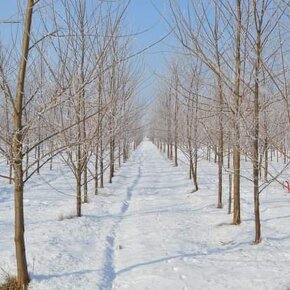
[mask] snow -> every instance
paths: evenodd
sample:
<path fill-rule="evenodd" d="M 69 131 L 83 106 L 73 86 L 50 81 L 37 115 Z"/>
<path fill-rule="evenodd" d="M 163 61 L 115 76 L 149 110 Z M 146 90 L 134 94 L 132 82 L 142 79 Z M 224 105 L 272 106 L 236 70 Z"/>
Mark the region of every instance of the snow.
<path fill-rule="evenodd" d="M 254 233 L 252 187 L 248 180 L 242 180 L 242 224 L 238 226 L 231 225 L 232 216 L 227 214 L 227 177 L 225 173 L 224 209 L 216 209 L 216 197 L 217 170 L 216 165 L 203 160 L 199 164 L 199 191 L 191 194 L 192 184 L 188 179 L 185 164 L 175 168 L 157 149 L 150 141 L 144 141 L 117 173 L 111 185 L 106 184 L 106 188 L 97 196 L 90 195 L 90 203 L 83 205 L 83 217 L 79 218 L 59 220 L 61 215 L 67 216 L 74 212 L 75 202 L 73 177 L 62 163 L 56 164 L 54 172 L 45 167 L 40 176 L 33 177 L 26 187 L 25 204 L 27 256 L 32 281 L 29 290 L 102 289 L 129 289 L 133 290 L 152 289 L 163 290 L 198 289 L 287 289 L 290 285 L 290 195 L 277 184 L 272 184 L 261 194 L 261 209 L 263 242 L 259 245 L 253 245 Z M 15 273 L 15 257 L 13 239 L 13 203 L 11 186 L 1 180 L 0 189 L 0 265 L 6 272 Z M 245 172 L 250 163 L 243 162 Z"/>

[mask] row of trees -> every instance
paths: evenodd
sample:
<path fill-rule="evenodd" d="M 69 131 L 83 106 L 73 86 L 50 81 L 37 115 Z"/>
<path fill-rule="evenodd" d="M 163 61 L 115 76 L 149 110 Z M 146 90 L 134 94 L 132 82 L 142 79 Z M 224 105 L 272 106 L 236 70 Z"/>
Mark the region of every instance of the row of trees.
<path fill-rule="evenodd" d="M 116 166 L 127 160 L 131 147 L 142 139 L 141 124 L 141 103 L 134 97 L 138 85 L 139 67 L 136 61 L 137 52 L 133 52 L 132 34 L 124 31 L 123 24 L 129 1 L 120 2 L 71 0 L 49 1 L 27 0 L 27 5 L 23 12 L 19 11 L 19 17 L 24 19 L 18 23 L 18 30 L 22 31 L 22 41 L 18 40 L 18 31 L 12 28 L 12 38 L 8 41 L 4 39 L 0 47 L 0 150 L 1 158 L 7 160 L 7 172 L 1 173 L 1 178 L 6 178 L 14 185 L 15 205 L 15 241 L 18 285 L 25 290 L 29 281 L 26 257 L 24 233 L 25 224 L 24 217 L 23 197 L 26 182 L 36 174 L 41 174 L 41 168 L 48 163 L 53 170 L 53 159 L 62 158 L 73 173 L 76 186 L 76 215 L 81 216 L 82 212 L 81 208 L 82 202 L 88 202 L 88 182 L 93 181 L 95 195 L 104 185 L 105 170 L 109 172 L 109 182 L 112 182 Z"/>
<path fill-rule="evenodd" d="M 209 160 L 211 151 L 215 152 L 215 160 L 218 165 L 217 207 L 222 209 L 223 203 L 224 182 L 223 177 L 225 171 L 233 175 L 233 224 L 237 225 L 241 223 L 240 197 L 241 191 L 241 156 L 245 155 L 252 163 L 253 200 L 255 219 L 255 244 L 261 243 L 260 204 L 260 194 L 271 182 L 276 181 L 280 172 L 269 172 L 269 159 L 274 150 L 285 155 L 285 170 L 288 166 L 289 110 L 289 73 L 288 68 L 289 54 L 287 50 L 289 35 L 289 1 L 261 0 L 234 1 L 223 0 L 217 1 L 188 1 L 186 8 L 179 1 L 169 0 L 170 17 L 165 17 L 168 24 L 174 32 L 175 38 L 179 44 L 176 49 L 176 56 L 169 61 L 168 74 L 162 77 L 164 85 L 161 89 L 153 117 L 155 126 L 151 129 L 152 137 L 161 150 L 167 149 L 168 156 L 177 165 L 178 148 L 187 156 L 189 163 L 189 174 L 194 183 L 194 190 L 198 190 L 198 161 L 203 151 Z"/>

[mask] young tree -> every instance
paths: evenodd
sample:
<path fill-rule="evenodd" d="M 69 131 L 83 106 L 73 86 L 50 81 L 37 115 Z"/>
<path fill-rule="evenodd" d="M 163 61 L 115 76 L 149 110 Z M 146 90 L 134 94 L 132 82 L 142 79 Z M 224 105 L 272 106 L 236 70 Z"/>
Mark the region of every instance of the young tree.
<path fill-rule="evenodd" d="M 23 195 L 24 189 L 23 162 L 23 135 L 25 129 L 22 122 L 24 111 L 24 94 L 27 62 L 29 55 L 30 36 L 31 30 L 33 12 L 35 1 L 33 0 L 28 0 L 27 2 L 22 43 L 22 47 L 17 80 L 16 94 L 14 100 L 10 98 L 13 103 L 14 113 L 12 148 L 12 158 L 14 174 L 15 217 L 15 244 L 17 268 L 17 280 L 20 288 L 26 289 L 29 282 L 29 277 L 26 257 L 24 233 L 25 228 L 24 221 Z M 10 89 L 7 93 L 11 93 Z"/>

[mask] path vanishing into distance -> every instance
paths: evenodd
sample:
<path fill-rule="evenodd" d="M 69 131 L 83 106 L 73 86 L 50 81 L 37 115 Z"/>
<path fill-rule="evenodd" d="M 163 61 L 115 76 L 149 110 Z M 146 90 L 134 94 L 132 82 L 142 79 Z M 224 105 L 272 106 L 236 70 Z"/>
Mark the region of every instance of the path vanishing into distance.
<path fill-rule="evenodd" d="M 145 140 L 133 155 L 129 163 L 122 168 L 111 189 L 117 195 L 125 194 L 125 198 L 120 207 L 118 216 L 107 237 L 107 243 L 104 275 L 100 289 L 230 289 L 273 289 L 273 282 L 269 282 L 276 276 L 277 288 L 281 279 L 281 273 L 272 265 L 278 265 L 281 261 L 280 271 L 285 272 L 282 268 L 286 261 L 282 262 L 279 253 L 266 248 L 257 248 L 251 244 L 252 238 L 248 235 L 242 235 L 240 231 L 245 230 L 245 223 L 236 231 L 229 223 L 230 217 L 225 215 L 226 208 L 221 216 L 221 210 L 216 209 L 216 194 L 211 188 L 215 188 L 215 179 L 216 169 L 208 166 L 202 169 L 200 181 L 202 189 L 196 193 L 191 193 L 192 185 L 188 179 L 184 167 L 174 167 L 157 149 L 151 142 Z M 227 224 L 224 217 L 228 218 Z"/>
<path fill-rule="evenodd" d="M 111 184 L 106 187 L 98 196 L 91 196 L 90 203 L 83 205 L 83 214 L 81 218 L 65 219 L 58 220 L 59 213 L 66 215 L 74 208 L 75 200 L 74 196 L 59 193 L 71 192 L 70 176 L 65 169 L 43 172 L 47 182 L 43 182 L 43 177 L 27 185 L 27 194 L 25 198 L 27 253 L 32 279 L 29 290 L 94 290 L 127 289 L 134 290 L 233 289 L 257 290 L 274 289 L 284 289 L 289 281 L 290 248 L 289 243 L 289 215 L 286 211 L 289 207 L 289 196 L 281 194 L 272 198 L 270 194 L 262 201 L 264 239 L 261 245 L 255 247 L 252 242 L 254 229 L 251 202 L 251 189 L 248 195 L 243 196 L 243 223 L 237 227 L 230 224 L 231 216 L 226 214 L 227 208 L 216 209 L 216 165 L 201 159 L 199 167 L 199 192 L 192 193 L 192 184 L 188 177 L 187 167 L 180 161 L 180 166 L 176 167 L 149 141 L 143 141 L 127 162 L 118 171 Z M 6 198 L 0 211 L 0 221 L 6 219 L 0 226 L 7 234 L 0 237 L 1 253 L 1 265 L 13 264 L 14 258 L 10 245 L 13 239 L 12 214 L 13 201 Z M 58 192 L 52 189 L 58 187 Z"/>
<path fill-rule="evenodd" d="M 126 191 L 126 197 L 120 209 L 120 216 L 107 238 L 109 247 L 107 253 L 106 268 L 107 274 L 101 289 L 124 289 L 157 289 L 158 285 L 162 285 L 162 289 L 186 289 L 186 274 L 180 271 L 177 261 L 187 259 L 188 254 L 186 248 L 189 241 L 185 242 L 184 238 L 188 238 L 191 226 L 183 218 L 192 212 L 192 204 L 187 200 L 186 193 L 190 191 L 190 182 L 180 170 L 172 167 L 151 142 L 145 141 L 133 156 L 129 164 L 122 169 L 116 183 L 121 189 Z M 115 190 L 121 191 L 116 186 Z"/>

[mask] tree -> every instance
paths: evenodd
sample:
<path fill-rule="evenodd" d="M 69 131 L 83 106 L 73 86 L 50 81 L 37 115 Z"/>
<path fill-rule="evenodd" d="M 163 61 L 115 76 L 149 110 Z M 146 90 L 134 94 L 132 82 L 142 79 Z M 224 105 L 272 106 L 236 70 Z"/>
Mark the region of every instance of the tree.
<path fill-rule="evenodd" d="M 235 65 L 235 77 L 234 96 L 235 100 L 234 115 L 234 134 L 233 161 L 234 180 L 233 191 L 234 200 L 233 213 L 233 224 L 237 225 L 241 223 L 240 208 L 240 161 L 241 155 L 240 140 L 240 120 L 242 97 L 240 92 L 241 76 L 241 39 L 242 23 L 242 19 L 241 0 L 236 0 L 236 28 Z"/>
<path fill-rule="evenodd" d="M 24 220 L 23 197 L 24 186 L 23 177 L 23 138 L 24 130 L 22 122 L 24 110 L 23 105 L 27 63 L 29 52 L 30 37 L 32 21 L 33 9 L 35 4 L 35 0 L 28 0 L 27 2 L 22 45 L 21 55 L 18 73 L 16 95 L 13 104 L 14 109 L 13 140 L 12 152 L 14 176 L 15 213 L 15 243 L 17 267 L 17 280 L 20 288 L 26 289 L 29 282 L 29 276 L 27 266 L 24 235 Z"/>

